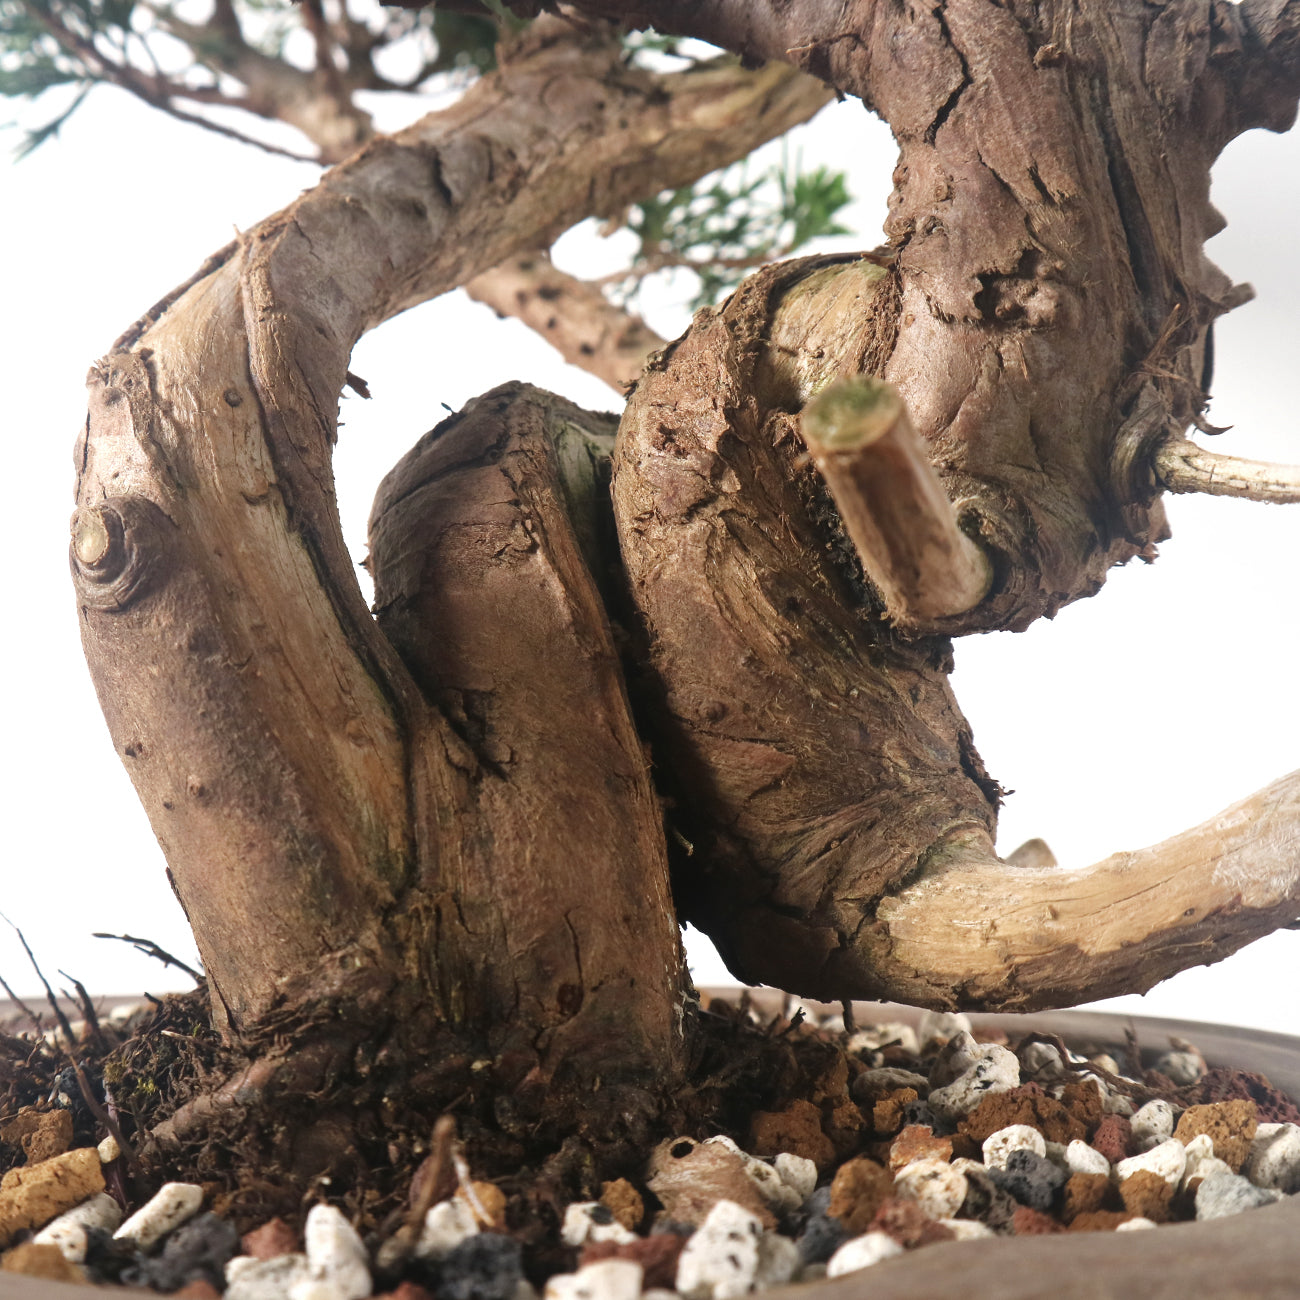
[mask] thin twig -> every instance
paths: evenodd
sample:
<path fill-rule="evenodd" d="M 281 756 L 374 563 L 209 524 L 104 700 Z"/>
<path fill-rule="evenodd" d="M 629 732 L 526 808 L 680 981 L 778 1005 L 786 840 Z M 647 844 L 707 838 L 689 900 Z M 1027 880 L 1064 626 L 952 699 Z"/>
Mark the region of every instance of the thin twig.
<path fill-rule="evenodd" d="M 55 1015 L 56 1019 L 70 1046 L 76 1042 L 70 1023 L 58 1002 L 57 997 L 42 971 L 20 928 L 1 912 L 0 917 L 13 928 L 46 992 L 47 999 Z"/>
<path fill-rule="evenodd" d="M 138 1168 L 134 1153 L 116 1120 L 93 1095 L 93 1091 L 82 1067 L 69 1052 L 66 1056 L 75 1075 L 83 1099 L 94 1116 L 114 1138 L 129 1167 L 134 1171 Z"/>
<path fill-rule="evenodd" d="M 58 973 L 71 982 L 77 993 L 77 1000 L 85 1020 L 95 1040 L 101 1049 L 108 1050 L 108 1045 L 105 1039 L 93 1002 L 84 985 L 61 968 Z M 64 990 L 64 995 L 73 1000 Z"/>
<path fill-rule="evenodd" d="M 38 1033 L 40 1033 L 41 1017 L 16 995 L 11 986 L 0 975 L 0 987 L 3 987 L 9 998 L 26 1017 L 33 1022 Z"/>
<path fill-rule="evenodd" d="M 105 932 L 94 932 L 93 937 L 129 943 L 142 953 L 160 961 L 166 966 L 175 966 L 182 970 L 198 983 L 205 983 L 204 975 L 148 939 L 127 934 L 118 935 Z"/>

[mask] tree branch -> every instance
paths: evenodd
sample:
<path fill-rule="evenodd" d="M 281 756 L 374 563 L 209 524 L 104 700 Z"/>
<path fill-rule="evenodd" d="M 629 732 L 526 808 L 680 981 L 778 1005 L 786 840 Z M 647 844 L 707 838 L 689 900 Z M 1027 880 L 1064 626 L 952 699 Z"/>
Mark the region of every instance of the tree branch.
<path fill-rule="evenodd" d="M 1300 915 L 1300 774 L 1297 770 L 1195 828 L 1149 848 L 1116 855 L 1083 870 L 1038 869 L 1001 863 L 982 836 L 957 837 L 933 847 L 918 878 L 879 905 L 872 920 L 862 925 L 855 948 L 837 959 L 839 980 L 908 1003 L 1024 1011 L 1145 990 L 1187 966 L 1217 961 Z"/>
<path fill-rule="evenodd" d="M 1175 437 L 1161 444 L 1154 454 L 1153 470 L 1158 483 L 1169 492 L 1229 496 L 1277 504 L 1300 503 L 1300 467 L 1261 462 L 1210 451 L 1185 438 Z"/>
<path fill-rule="evenodd" d="M 622 395 L 635 380 L 649 355 L 666 344 L 640 317 L 609 301 L 595 285 L 558 270 L 543 250 L 513 256 L 496 267 L 473 278 L 463 287 L 471 298 L 492 308 L 500 316 L 517 318 L 557 349 L 566 361 L 602 379 Z"/>
<path fill-rule="evenodd" d="M 889 615 L 901 627 L 914 628 L 968 611 L 982 600 L 992 582 L 992 566 L 982 548 L 964 533 L 896 389 L 880 381 L 853 378 L 824 389 L 803 411 L 801 428 L 809 450 L 830 491 L 867 574 L 881 594 Z"/>

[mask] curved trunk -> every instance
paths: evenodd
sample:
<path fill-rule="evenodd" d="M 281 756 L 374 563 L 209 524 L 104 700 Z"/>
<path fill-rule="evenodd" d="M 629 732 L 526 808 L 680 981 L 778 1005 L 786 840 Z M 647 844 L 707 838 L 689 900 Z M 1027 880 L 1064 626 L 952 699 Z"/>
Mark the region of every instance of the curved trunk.
<path fill-rule="evenodd" d="M 655 798 L 627 709 L 603 607 L 584 562 L 559 475 L 577 464 L 573 431 L 601 421 L 534 393 L 501 392 L 427 437 L 390 479 L 376 518 L 374 574 L 385 607 L 382 629 L 364 605 L 338 523 L 329 461 L 350 351 L 363 331 L 593 214 L 602 214 L 733 160 L 816 110 L 828 92 L 789 68 L 747 72 L 731 65 L 659 76 L 626 67 L 609 32 L 539 22 L 502 67 L 451 108 L 370 146 L 290 207 L 243 236 L 137 324 L 92 371 L 89 422 L 80 444 L 72 555 L 86 652 L 113 737 L 146 807 L 208 971 L 217 1017 L 233 1037 L 338 1015 L 336 1055 L 359 1037 L 404 1036 L 408 1053 L 446 1030 L 494 1051 L 504 1084 L 563 1068 L 671 1079 L 681 1064 L 682 967 Z M 439 532 L 414 507 L 449 499 L 479 513 Z M 526 608 L 535 639 L 525 645 L 506 625 Z"/>

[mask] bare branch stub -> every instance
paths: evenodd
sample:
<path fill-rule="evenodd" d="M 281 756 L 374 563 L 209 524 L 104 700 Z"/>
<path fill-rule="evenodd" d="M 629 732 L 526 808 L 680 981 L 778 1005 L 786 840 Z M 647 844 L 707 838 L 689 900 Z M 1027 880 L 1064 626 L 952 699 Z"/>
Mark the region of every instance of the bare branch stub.
<path fill-rule="evenodd" d="M 964 533 L 909 419 L 905 405 L 894 387 L 872 379 L 851 379 L 822 390 L 802 411 L 801 429 L 815 463 L 826 482 L 867 575 L 881 595 L 888 613 L 898 626 L 913 630 L 970 611 L 988 593 L 993 577 L 990 561 L 977 543 Z"/>

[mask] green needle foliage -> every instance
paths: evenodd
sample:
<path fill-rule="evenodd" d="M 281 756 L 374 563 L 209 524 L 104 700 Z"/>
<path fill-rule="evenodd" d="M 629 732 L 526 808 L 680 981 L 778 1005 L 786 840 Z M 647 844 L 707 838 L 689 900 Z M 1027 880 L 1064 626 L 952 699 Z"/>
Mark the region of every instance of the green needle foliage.
<path fill-rule="evenodd" d="M 287 96 L 309 94 L 350 113 L 357 91 L 421 90 L 445 75 L 476 75 L 493 69 L 498 32 L 523 25 L 499 0 L 482 0 L 494 16 L 438 9 L 393 9 L 365 0 L 327 6 L 320 0 L 213 0 L 209 16 L 197 21 L 167 0 L 0 0 L 0 96 L 50 105 L 50 114 L 35 127 L 25 126 L 14 154 L 22 158 L 54 137 L 97 85 L 114 85 L 166 112 L 279 153 L 287 151 L 205 118 L 210 106 L 235 108 L 266 120 L 285 117 Z M 632 207 L 626 222 L 637 238 L 637 251 L 627 271 L 606 281 L 615 297 L 631 302 L 648 275 L 681 269 L 696 280 L 691 308 L 720 299 L 755 265 L 796 251 L 815 239 L 849 232 L 835 219 L 850 200 L 843 174 L 823 167 L 805 171 L 786 155 L 780 164 L 755 176 L 742 164 Z M 625 37 L 627 60 L 651 67 L 703 64 L 718 56 L 711 48 L 642 31 Z M 399 52 L 407 75 L 398 81 L 382 72 Z M 328 66 L 304 65 L 304 52 L 318 60 L 328 51 Z"/>

